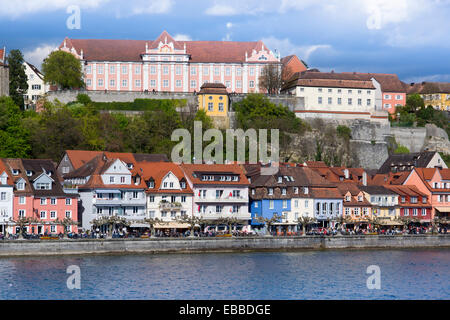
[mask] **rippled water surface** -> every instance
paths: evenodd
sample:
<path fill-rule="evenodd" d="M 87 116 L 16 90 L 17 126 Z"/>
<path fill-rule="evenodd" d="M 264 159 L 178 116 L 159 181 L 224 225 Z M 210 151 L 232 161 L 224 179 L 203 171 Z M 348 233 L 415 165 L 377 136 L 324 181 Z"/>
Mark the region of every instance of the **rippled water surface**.
<path fill-rule="evenodd" d="M 430 250 L 317 251 L 286 253 L 170 254 L 144 255 L 128 255 L 0 258 L 0 276 L 1 282 L 0 299 L 255 299 L 259 300 L 266 299 L 450 299 L 450 249 Z M 381 271 L 381 290 L 369 290 L 366 285 L 367 277 L 366 270 L 369 265 L 378 265 Z M 79 265 L 81 272 L 81 290 L 68 290 L 66 283 L 69 276 L 66 272 L 69 265 Z"/>

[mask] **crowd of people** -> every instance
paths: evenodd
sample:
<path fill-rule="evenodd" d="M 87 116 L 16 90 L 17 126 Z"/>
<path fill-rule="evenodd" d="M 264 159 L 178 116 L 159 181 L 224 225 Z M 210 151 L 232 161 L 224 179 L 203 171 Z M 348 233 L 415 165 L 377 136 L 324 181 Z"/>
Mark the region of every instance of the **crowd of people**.
<path fill-rule="evenodd" d="M 152 237 L 161 238 L 174 238 L 189 237 L 191 234 L 191 230 L 157 229 L 152 236 L 149 228 L 127 230 L 126 228 L 113 229 L 111 236 L 109 232 L 95 228 L 91 230 L 76 233 L 72 232 L 67 234 L 67 238 L 72 239 L 95 239 L 118 238 L 148 238 Z M 411 226 L 400 228 L 398 227 L 365 229 L 361 228 L 334 228 L 330 227 L 324 228 L 310 228 L 305 233 L 309 236 L 325 236 L 348 235 L 394 235 L 417 234 L 429 234 L 434 232 L 431 226 Z M 268 232 L 264 229 L 256 229 L 250 233 L 236 230 L 233 230 L 230 235 L 226 230 L 216 230 L 213 228 L 206 228 L 202 230 L 198 229 L 194 230 L 194 237 L 205 237 L 230 236 L 236 237 L 249 236 L 262 236 L 266 235 L 279 236 L 299 236 L 303 235 L 302 230 L 298 231 L 290 232 L 286 230 L 273 230 Z M 0 240 L 14 240 L 20 238 L 34 240 L 50 238 L 52 239 L 65 238 L 65 235 L 61 233 L 57 234 L 28 234 L 24 232 L 21 238 L 19 234 L 4 234 L 0 231 Z M 436 232 L 439 234 L 447 234 L 447 225 L 442 225 L 437 227 Z"/>

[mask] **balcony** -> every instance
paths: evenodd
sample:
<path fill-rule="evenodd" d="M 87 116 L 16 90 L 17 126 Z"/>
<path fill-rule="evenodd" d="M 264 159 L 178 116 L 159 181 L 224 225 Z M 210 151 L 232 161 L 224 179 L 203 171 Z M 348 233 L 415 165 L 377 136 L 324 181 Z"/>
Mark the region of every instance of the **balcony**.
<path fill-rule="evenodd" d="M 96 205 L 120 206 L 142 206 L 146 204 L 146 199 L 144 198 L 141 199 L 139 198 L 93 198 L 93 204 Z"/>
<path fill-rule="evenodd" d="M 194 201 L 198 203 L 246 203 L 248 202 L 248 198 L 240 196 L 238 197 L 232 197 L 227 196 L 229 197 L 209 197 L 205 198 L 201 197 L 195 197 Z"/>

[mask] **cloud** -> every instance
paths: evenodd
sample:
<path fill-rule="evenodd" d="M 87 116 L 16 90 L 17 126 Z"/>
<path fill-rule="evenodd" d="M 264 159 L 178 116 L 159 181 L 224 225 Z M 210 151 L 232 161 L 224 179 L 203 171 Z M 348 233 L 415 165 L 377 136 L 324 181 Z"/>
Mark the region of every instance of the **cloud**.
<path fill-rule="evenodd" d="M 207 8 L 205 12 L 207 15 L 220 16 L 229 16 L 238 14 L 238 12 L 236 9 L 229 5 L 225 4 L 216 4 L 211 7 Z"/>
<path fill-rule="evenodd" d="M 115 12 L 117 18 L 146 14 L 164 14 L 170 12 L 172 9 L 174 4 L 174 0 L 140 0 L 128 1 L 126 2 L 122 0 L 67 0 L 20 0 L 20 9 L 18 9 L 17 2 L 19 1 L 4 0 L 0 0 L 0 16 L 5 16 L 14 19 L 30 14 L 34 14 L 46 12 L 52 12 L 66 9 L 71 6 L 78 6 L 83 14 L 83 9 L 110 9 Z"/>
<path fill-rule="evenodd" d="M 44 12 L 50 12 L 60 10 L 66 10 L 68 7 L 73 5 L 78 6 L 82 9 L 89 9 L 96 8 L 110 1 L 108 0 L 93 0 L 89 1 L 81 0 L 21 0 L 19 5 L 18 1 L 4 0 L 0 0 L 0 16 L 5 16 L 14 19 L 24 15 L 37 13 Z"/>
<path fill-rule="evenodd" d="M 133 0 L 133 6 L 131 11 L 129 15 L 152 14 L 162 14 L 170 12 L 172 8 L 174 3 L 173 0 L 147 0 L 145 1 L 137 1 L 137 5 L 135 0 L 134 2 Z"/>
<path fill-rule="evenodd" d="M 205 14 L 209 15 L 218 16 L 248 15 L 257 15 L 262 13 L 266 13 L 273 12 L 275 6 L 276 8 L 279 2 L 275 0 L 222 0 L 216 0 L 213 5 L 205 10 Z"/>
<path fill-rule="evenodd" d="M 419 76 L 415 76 L 404 79 L 404 82 L 409 84 L 410 83 L 419 83 L 424 81 L 433 82 L 450 82 L 450 74 L 432 74 L 434 75 Z"/>
<path fill-rule="evenodd" d="M 307 45 L 299 46 L 294 44 L 287 38 L 283 39 L 279 39 L 274 37 L 270 37 L 266 38 L 261 39 L 273 52 L 276 48 L 282 57 L 293 54 L 298 55 L 299 59 L 303 60 L 307 62 L 316 51 L 325 49 L 329 50 L 332 49 L 332 46 L 328 44 L 323 44 Z"/>
<path fill-rule="evenodd" d="M 53 51 L 58 47 L 58 44 L 41 44 L 41 45 L 33 49 L 26 51 L 24 51 L 24 60 L 32 64 L 38 68 L 40 71 L 41 69 L 41 65 L 44 59 L 45 58 Z"/>
<path fill-rule="evenodd" d="M 173 38 L 177 41 L 192 41 L 192 39 L 189 35 L 183 34 L 175 34 Z"/>

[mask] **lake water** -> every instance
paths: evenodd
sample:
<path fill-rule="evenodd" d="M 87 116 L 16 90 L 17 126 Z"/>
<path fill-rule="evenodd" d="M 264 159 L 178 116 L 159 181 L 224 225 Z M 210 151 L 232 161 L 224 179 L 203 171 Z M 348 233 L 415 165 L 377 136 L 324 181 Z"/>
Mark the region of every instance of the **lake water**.
<path fill-rule="evenodd" d="M 0 276 L 1 282 L 0 299 L 209 299 L 253 299 L 257 300 L 276 299 L 450 299 L 450 249 L 418 250 L 314 251 L 279 253 L 166 254 L 140 255 L 76 256 L 0 258 Z M 381 290 L 368 290 L 366 283 L 368 276 L 366 270 L 369 265 L 379 265 L 381 273 Z M 66 272 L 69 265 L 78 265 L 81 273 L 81 289 L 69 290 L 66 283 L 69 276 Z"/>

